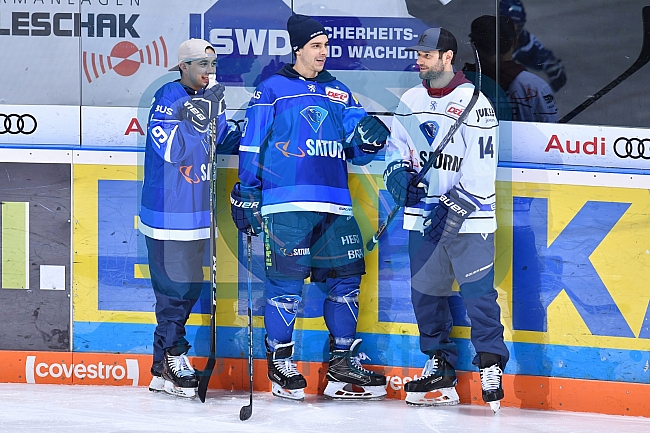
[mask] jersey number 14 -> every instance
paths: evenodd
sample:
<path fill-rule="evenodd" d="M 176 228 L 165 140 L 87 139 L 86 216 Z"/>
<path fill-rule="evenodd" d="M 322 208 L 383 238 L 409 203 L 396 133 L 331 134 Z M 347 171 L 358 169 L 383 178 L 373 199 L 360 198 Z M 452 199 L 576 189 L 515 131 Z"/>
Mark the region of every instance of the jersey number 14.
<path fill-rule="evenodd" d="M 480 159 L 484 159 L 486 155 L 490 155 L 491 158 L 494 158 L 494 147 L 492 141 L 492 136 L 488 136 L 487 143 L 484 143 L 484 137 L 479 137 Z"/>

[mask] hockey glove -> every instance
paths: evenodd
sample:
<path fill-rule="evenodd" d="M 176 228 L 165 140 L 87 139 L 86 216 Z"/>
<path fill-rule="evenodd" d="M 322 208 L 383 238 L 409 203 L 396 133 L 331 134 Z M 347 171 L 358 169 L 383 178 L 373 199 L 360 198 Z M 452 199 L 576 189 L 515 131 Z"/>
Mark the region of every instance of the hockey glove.
<path fill-rule="evenodd" d="M 228 129 L 226 135 L 222 141 L 217 148 L 219 154 L 235 155 L 238 153 L 238 149 L 242 134 L 239 124 L 241 121 L 235 121 L 231 119 L 227 120 Z"/>
<path fill-rule="evenodd" d="M 256 188 L 246 188 L 242 189 L 239 182 L 234 185 L 230 198 L 231 202 L 231 215 L 234 223 L 238 230 L 244 233 L 248 234 L 250 229 L 252 235 L 256 235 L 262 232 L 262 220 L 260 212 L 261 204 L 261 191 Z"/>
<path fill-rule="evenodd" d="M 205 109 L 201 105 L 197 104 L 192 100 L 186 100 L 181 107 L 180 111 L 184 119 L 188 120 L 199 132 L 206 132 L 208 129 L 210 120 Z"/>
<path fill-rule="evenodd" d="M 429 238 L 432 242 L 447 245 L 456 237 L 464 221 L 476 208 L 472 203 L 460 197 L 456 189 L 452 188 L 448 193 L 441 195 L 438 205 L 425 220 L 424 225 L 424 235 Z"/>
<path fill-rule="evenodd" d="M 399 160 L 390 163 L 384 173 L 384 182 L 388 191 L 389 191 L 395 201 L 396 205 L 403 207 L 406 206 L 413 206 L 427 196 L 425 188 L 414 185 L 418 173 L 413 169 L 408 161 Z"/>
<path fill-rule="evenodd" d="M 192 97 L 192 102 L 196 105 L 201 106 L 210 119 L 215 118 L 224 113 L 226 109 L 225 97 L 224 93 L 225 87 L 221 84 L 217 83 L 211 87 L 199 91 L 196 95 Z"/>
<path fill-rule="evenodd" d="M 365 153 L 375 154 L 384 147 L 385 144 L 390 132 L 386 126 L 380 119 L 375 116 L 366 116 L 360 120 L 355 129 L 352 141 L 357 146 Z"/>

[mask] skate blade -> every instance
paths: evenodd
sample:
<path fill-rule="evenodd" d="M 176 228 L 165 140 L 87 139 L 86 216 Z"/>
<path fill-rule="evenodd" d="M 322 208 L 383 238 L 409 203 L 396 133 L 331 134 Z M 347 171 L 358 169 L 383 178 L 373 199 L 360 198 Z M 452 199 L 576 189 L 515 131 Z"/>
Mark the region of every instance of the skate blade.
<path fill-rule="evenodd" d="M 164 390 L 165 379 L 161 377 L 154 376 L 151 381 L 149 385 L 149 391 L 156 392 L 163 392 Z"/>
<path fill-rule="evenodd" d="M 297 401 L 303 401 L 305 397 L 304 389 L 300 389 L 290 390 L 282 388 L 279 384 L 272 382 L 272 394 L 278 397 L 290 400 Z"/>
<path fill-rule="evenodd" d="M 360 386 L 342 382 L 329 382 L 324 391 L 324 396 L 327 398 L 337 400 L 381 400 L 385 398 L 387 393 L 385 387 L 381 386 Z"/>
<path fill-rule="evenodd" d="M 408 405 L 417 406 L 446 406 L 457 405 L 459 402 L 459 397 L 455 389 L 456 388 L 445 388 L 428 392 L 407 392 L 405 401 Z"/>
<path fill-rule="evenodd" d="M 194 399 L 197 394 L 197 388 L 183 388 L 175 386 L 172 382 L 166 380 L 164 386 L 164 391 L 168 394 L 179 397 L 190 399 Z"/>
<path fill-rule="evenodd" d="M 500 405 L 500 401 L 492 401 L 494 402 L 489 402 L 490 407 L 494 414 L 495 415 L 499 413 L 501 408 Z"/>

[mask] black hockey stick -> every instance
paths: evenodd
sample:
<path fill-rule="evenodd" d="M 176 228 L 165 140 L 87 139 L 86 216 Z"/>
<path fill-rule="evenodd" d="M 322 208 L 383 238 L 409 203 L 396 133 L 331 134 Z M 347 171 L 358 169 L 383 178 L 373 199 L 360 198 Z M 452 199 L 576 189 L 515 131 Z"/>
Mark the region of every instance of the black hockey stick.
<path fill-rule="evenodd" d="M 476 64 L 476 71 L 477 81 L 471 99 L 464 110 L 449 130 L 441 142 L 422 168 L 413 182 L 413 185 L 419 185 L 424 179 L 428 172 L 433 166 L 438 156 L 443 151 L 469 114 L 472 109 L 479 98 L 481 86 L 481 67 L 477 50 L 474 45 L 470 43 L 472 47 Z M 367 251 L 372 251 L 379 240 L 381 236 L 400 210 L 401 206 L 395 205 L 390 212 L 385 220 L 375 233 L 370 241 L 366 245 Z"/>
<path fill-rule="evenodd" d="M 253 333 L 252 310 L 252 235 L 250 228 L 247 234 L 247 281 L 248 303 L 248 349 L 249 385 L 249 404 L 240 408 L 240 420 L 244 421 L 250 418 L 252 414 L 253 396 Z"/>
<path fill-rule="evenodd" d="M 216 192 L 217 172 L 216 167 L 217 163 L 216 158 L 216 126 L 215 119 L 212 119 L 210 127 L 210 153 L 209 157 L 210 165 L 210 182 L 209 186 L 210 204 L 210 255 L 211 265 L 210 272 L 211 294 L 210 329 L 210 351 L 207 363 L 201 375 L 197 391 L 200 401 L 204 403 L 209 382 L 216 363 L 216 302 L 217 298 L 216 289 L 217 288 L 216 275 L 216 215 L 215 209 L 216 205 Z"/>
<path fill-rule="evenodd" d="M 610 83 L 595 94 L 590 97 L 574 109 L 559 120 L 559 123 L 566 123 L 568 122 L 595 102 L 629 77 L 644 66 L 650 61 L 650 6 L 646 6 L 642 9 L 643 29 L 643 41 L 641 50 L 637 59 L 630 67 Z"/>

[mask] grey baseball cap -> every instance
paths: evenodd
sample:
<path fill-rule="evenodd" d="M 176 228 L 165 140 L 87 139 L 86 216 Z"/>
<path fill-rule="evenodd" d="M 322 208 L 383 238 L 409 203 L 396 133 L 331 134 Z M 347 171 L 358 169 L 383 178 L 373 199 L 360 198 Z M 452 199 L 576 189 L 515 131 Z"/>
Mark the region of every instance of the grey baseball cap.
<path fill-rule="evenodd" d="M 451 50 L 455 55 L 457 52 L 457 42 L 452 33 L 445 29 L 437 27 L 439 28 L 430 28 L 423 32 L 418 41 L 417 45 L 411 46 L 404 49 L 407 51 L 432 51 L 436 50 L 445 51 Z"/>
<path fill-rule="evenodd" d="M 180 63 L 203 59 L 206 58 L 217 58 L 216 54 L 206 53 L 206 49 L 211 48 L 214 52 L 214 47 L 208 42 L 202 39 L 189 39 L 180 44 L 178 48 L 178 62 L 176 65 L 169 69 L 169 71 L 180 71 L 179 67 Z"/>

